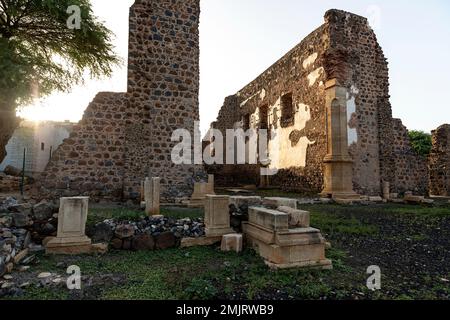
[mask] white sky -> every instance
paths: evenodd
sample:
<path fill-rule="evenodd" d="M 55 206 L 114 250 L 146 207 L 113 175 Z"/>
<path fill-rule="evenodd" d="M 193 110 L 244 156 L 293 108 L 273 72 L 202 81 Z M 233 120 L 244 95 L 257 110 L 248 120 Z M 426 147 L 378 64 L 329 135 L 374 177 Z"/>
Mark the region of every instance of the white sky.
<path fill-rule="evenodd" d="M 312 31 L 322 24 L 325 11 L 331 8 L 343 9 L 368 17 L 371 21 L 390 64 L 391 99 L 394 117 L 399 117 L 409 129 L 418 129 L 429 131 L 446 122 L 450 123 L 450 107 L 445 99 L 450 81 L 450 2 L 445 0 L 412 1 L 400 0 L 393 1 L 383 0 L 317 0 L 201 0 L 202 8 L 200 31 L 201 43 L 200 112 L 203 132 L 214 121 L 225 97 L 238 91 L 286 53 Z M 26 118 L 36 120 L 80 120 L 87 105 L 99 91 L 126 91 L 126 64 L 115 71 L 112 78 L 99 81 L 87 80 L 84 86 L 75 87 L 70 94 L 56 93 L 35 106 L 28 108 L 22 113 Z M 115 44 L 117 53 L 126 61 L 128 44 L 128 9 L 133 0 L 92 0 L 95 14 L 116 34 Z"/>

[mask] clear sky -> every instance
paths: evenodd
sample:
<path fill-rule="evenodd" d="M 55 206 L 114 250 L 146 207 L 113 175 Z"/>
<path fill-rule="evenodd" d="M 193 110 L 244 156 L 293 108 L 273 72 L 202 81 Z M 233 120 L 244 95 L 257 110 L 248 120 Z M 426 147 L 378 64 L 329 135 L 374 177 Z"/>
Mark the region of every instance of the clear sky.
<path fill-rule="evenodd" d="M 371 22 L 390 65 L 391 100 L 394 117 L 401 118 L 408 128 L 429 131 L 444 123 L 450 123 L 450 103 L 445 100 L 450 82 L 450 0 L 409 1 L 403 0 L 315 0 L 201 0 L 202 8 L 200 31 L 201 43 L 200 112 L 203 132 L 214 121 L 225 96 L 233 94 L 250 82 L 298 43 L 307 35 L 323 23 L 323 17 L 326 10 L 333 8 L 342 9 L 368 17 Z M 71 94 L 56 93 L 37 106 L 27 109 L 23 114 L 29 118 L 47 120 L 79 120 L 88 104 L 98 91 L 126 91 L 126 65 L 116 70 L 112 78 L 99 81 L 87 81 L 84 86 L 76 87 Z M 128 9 L 133 0 L 92 0 L 95 14 L 116 34 L 115 42 L 118 54 L 123 57 L 126 64 L 128 29 Z"/>

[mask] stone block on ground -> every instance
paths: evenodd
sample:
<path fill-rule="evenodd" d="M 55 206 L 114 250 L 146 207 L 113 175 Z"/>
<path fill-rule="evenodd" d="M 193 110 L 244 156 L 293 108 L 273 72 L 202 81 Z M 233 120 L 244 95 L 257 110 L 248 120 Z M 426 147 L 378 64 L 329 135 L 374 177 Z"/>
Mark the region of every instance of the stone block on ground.
<path fill-rule="evenodd" d="M 96 243 L 91 245 L 91 253 L 96 254 L 106 254 L 108 251 L 108 244 L 106 243 Z"/>
<path fill-rule="evenodd" d="M 205 232 L 207 237 L 221 236 L 225 234 L 233 233 L 230 224 L 229 201 L 230 196 L 207 195 L 205 201 Z"/>
<path fill-rule="evenodd" d="M 244 225 L 244 230 L 248 244 L 256 250 L 264 259 L 266 264 L 273 269 L 281 269 L 311 267 L 325 269 L 332 269 L 332 262 L 325 257 L 325 251 L 326 243 L 319 230 L 312 228 L 302 228 L 292 229 L 282 232 L 271 232 L 266 229 L 262 229 L 255 225 L 249 223 Z"/>
<path fill-rule="evenodd" d="M 58 226 L 57 237 L 50 240 L 46 246 L 46 252 L 49 254 L 76 254 L 91 253 L 91 240 L 85 235 L 86 223 L 87 220 L 89 197 L 72 197 L 70 198 L 61 198 L 58 216 Z"/>
<path fill-rule="evenodd" d="M 252 206 L 257 206 L 262 204 L 262 198 L 258 196 L 231 196 L 229 200 L 229 204 L 235 205 L 236 207 L 245 206 L 249 207 Z"/>
<path fill-rule="evenodd" d="M 407 193 L 409 194 L 405 194 L 404 201 L 411 204 L 420 204 L 424 202 L 425 198 L 424 196 L 415 196 L 411 194 Z"/>
<path fill-rule="evenodd" d="M 164 232 L 157 236 L 155 236 L 155 240 L 156 244 L 155 245 L 156 249 L 165 249 L 172 248 L 176 246 L 176 239 L 175 235 L 171 232 Z"/>
<path fill-rule="evenodd" d="M 309 213 L 305 211 L 297 210 L 290 207 L 285 207 L 281 206 L 276 210 L 255 207 L 251 207 L 249 211 L 249 223 L 243 223 L 243 229 L 248 244 L 256 250 L 265 260 L 266 264 L 272 268 L 279 269 L 305 267 L 312 267 L 326 269 L 332 268 L 332 262 L 325 257 L 325 250 L 326 242 L 319 230 L 314 228 L 309 227 Z"/>
<path fill-rule="evenodd" d="M 203 236 L 205 237 L 191 238 L 182 238 L 180 247 L 183 248 L 193 247 L 198 246 L 210 246 L 215 244 L 221 242 L 223 236 L 209 237 Z"/>
<path fill-rule="evenodd" d="M 264 208 L 256 207 L 250 207 L 249 210 L 249 222 L 253 224 L 261 226 L 268 229 L 276 231 L 283 230 L 289 230 L 289 214 L 282 212 Z"/>
<path fill-rule="evenodd" d="M 276 210 L 290 214 L 289 215 L 289 227 L 292 228 L 306 228 L 310 227 L 310 213 L 307 211 L 295 209 L 289 208 L 291 207 L 280 207 Z"/>
<path fill-rule="evenodd" d="M 294 209 L 297 209 L 297 199 L 286 198 L 278 197 L 267 197 L 263 199 L 263 205 L 269 208 L 274 209 L 275 209 L 281 206 L 290 207 Z"/>
<path fill-rule="evenodd" d="M 132 249 L 136 251 L 147 251 L 154 250 L 155 248 L 155 240 L 152 235 L 148 234 L 139 234 L 141 235 L 136 235 L 133 239 L 132 245 Z"/>
<path fill-rule="evenodd" d="M 243 246 L 243 235 L 241 234 L 227 234 L 222 237 L 221 250 L 222 251 L 226 252 L 233 251 L 237 253 L 238 253 L 242 252 Z"/>
<path fill-rule="evenodd" d="M 207 195 L 215 195 L 214 176 L 215 175 L 208 175 L 208 182 L 198 182 L 194 183 L 194 190 L 192 195 L 188 203 L 188 207 L 193 208 L 203 208 L 205 205 L 205 199 Z"/>

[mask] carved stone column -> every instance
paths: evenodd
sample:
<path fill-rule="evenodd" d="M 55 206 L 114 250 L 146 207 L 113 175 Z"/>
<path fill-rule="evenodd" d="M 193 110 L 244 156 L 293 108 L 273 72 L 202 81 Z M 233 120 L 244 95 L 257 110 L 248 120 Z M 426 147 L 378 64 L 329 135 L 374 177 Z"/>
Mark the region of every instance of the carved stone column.
<path fill-rule="evenodd" d="M 347 106 L 347 89 L 339 85 L 337 79 L 331 79 L 326 84 L 326 101 L 327 123 L 327 144 L 328 152 L 324 160 L 324 188 L 322 192 L 323 196 L 335 199 L 340 199 L 359 200 L 360 196 L 353 191 L 353 174 L 352 167 L 353 161 L 350 156 L 348 150 L 348 129 Z"/>

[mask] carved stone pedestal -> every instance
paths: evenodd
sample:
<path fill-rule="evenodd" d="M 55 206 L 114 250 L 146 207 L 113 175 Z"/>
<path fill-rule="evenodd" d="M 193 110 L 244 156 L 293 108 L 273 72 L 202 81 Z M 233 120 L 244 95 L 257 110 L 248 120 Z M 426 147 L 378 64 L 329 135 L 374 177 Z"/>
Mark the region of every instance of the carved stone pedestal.
<path fill-rule="evenodd" d="M 188 207 L 193 208 L 203 208 L 205 205 L 205 199 L 206 195 L 213 195 L 215 194 L 214 187 L 214 175 L 209 175 L 208 178 L 208 182 L 206 183 L 195 183 L 194 186 L 194 191 L 188 204 Z"/>
<path fill-rule="evenodd" d="M 71 198 L 60 198 L 60 207 L 58 217 L 58 226 L 57 237 L 49 241 L 46 246 L 46 253 L 51 254 L 82 254 L 91 252 L 91 240 L 85 234 L 85 229 L 88 211 L 88 207 L 89 197 L 75 197 Z"/>
<path fill-rule="evenodd" d="M 325 240 L 318 229 L 308 227 L 289 229 L 289 222 L 290 218 L 288 213 L 263 208 L 251 207 L 250 211 L 248 223 L 244 223 L 243 228 L 248 245 L 252 247 L 265 259 L 265 263 L 270 267 L 276 269 L 280 269 L 304 267 L 312 267 L 324 269 L 332 269 L 332 262 L 325 257 L 325 248 L 326 244 Z"/>
<path fill-rule="evenodd" d="M 205 202 L 205 233 L 207 237 L 212 237 L 221 236 L 234 233 L 234 232 L 230 226 L 229 201 L 230 197 L 228 196 L 207 195 Z"/>

